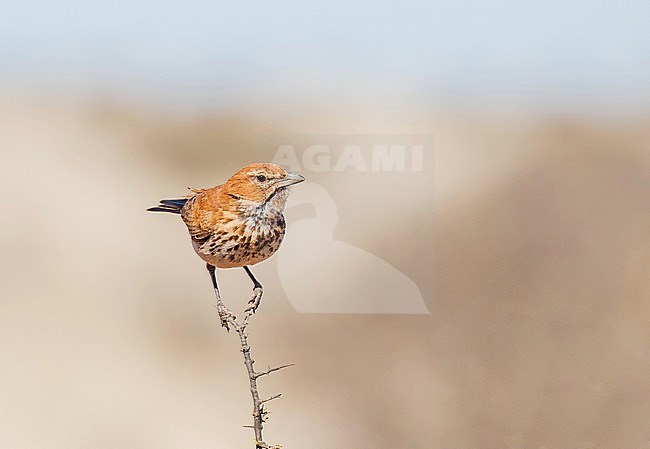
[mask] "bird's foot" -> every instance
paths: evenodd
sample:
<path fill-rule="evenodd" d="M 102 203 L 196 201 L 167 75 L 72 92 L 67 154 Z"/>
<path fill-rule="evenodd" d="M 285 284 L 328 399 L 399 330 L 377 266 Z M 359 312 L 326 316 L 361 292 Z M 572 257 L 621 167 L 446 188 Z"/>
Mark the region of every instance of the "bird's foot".
<path fill-rule="evenodd" d="M 252 296 L 248 303 L 250 306 L 245 309 L 245 313 L 255 313 L 261 302 L 262 297 L 263 293 L 263 290 L 261 286 L 257 287 L 254 287 Z"/>
<path fill-rule="evenodd" d="M 221 325 L 229 332 L 230 330 L 229 323 L 232 319 L 233 322 L 236 318 L 236 315 L 227 308 L 222 304 L 217 304 L 216 307 L 221 321 Z"/>

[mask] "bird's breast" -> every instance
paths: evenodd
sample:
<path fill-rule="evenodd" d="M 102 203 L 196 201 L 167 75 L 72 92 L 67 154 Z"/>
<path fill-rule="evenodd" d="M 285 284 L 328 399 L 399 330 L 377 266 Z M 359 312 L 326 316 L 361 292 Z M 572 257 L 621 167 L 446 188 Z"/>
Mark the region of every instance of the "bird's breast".
<path fill-rule="evenodd" d="M 279 248 L 284 237 L 286 225 L 283 215 L 279 214 L 278 216 L 268 217 L 250 216 L 243 219 L 233 219 L 221 224 L 205 242 L 193 241 L 194 248 L 198 255 L 207 262 L 220 268 L 226 268 L 239 267 L 256 264 L 272 256 Z"/>

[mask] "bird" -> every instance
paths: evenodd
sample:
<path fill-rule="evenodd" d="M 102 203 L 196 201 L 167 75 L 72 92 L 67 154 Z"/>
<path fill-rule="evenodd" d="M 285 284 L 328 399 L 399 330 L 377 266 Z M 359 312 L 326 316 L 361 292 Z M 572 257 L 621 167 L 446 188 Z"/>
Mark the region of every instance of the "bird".
<path fill-rule="evenodd" d="M 160 200 L 158 205 L 147 209 L 147 211 L 179 214 L 187 227 L 194 251 L 206 264 L 217 299 L 217 308 L 222 326 L 229 330 L 228 322 L 236 317 L 224 304 L 219 293 L 215 269 L 243 268 L 253 284 L 253 294 L 244 313 L 255 313 L 261 302 L 263 287 L 248 268 L 267 259 L 277 252 L 285 235 L 286 227 L 284 212 L 289 193 L 289 187 L 306 179 L 300 174 L 288 172 L 281 166 L 271 163 L 252 163 L 240 169 L 223 184 L 208 188 L 188 188 L 192 193 L 185 197 Z"/>

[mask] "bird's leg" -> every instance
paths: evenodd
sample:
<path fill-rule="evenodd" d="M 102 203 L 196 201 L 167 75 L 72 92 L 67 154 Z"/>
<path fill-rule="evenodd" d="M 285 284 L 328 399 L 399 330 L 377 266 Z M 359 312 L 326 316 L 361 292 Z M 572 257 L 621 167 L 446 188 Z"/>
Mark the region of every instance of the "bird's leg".
<path fill-rule="evenodd" d="M 217 283 L 215 271 L 216 271 L 216 267 L 208 263 L 206 266 L 211 278 L 213 286 L 215 291 L 216 297 L 216 305 L 217 309 L 221 322 L 222 326 L 226 328 L 229 332 L 229 321 L 237 318 L 230 310 L 226 308 L 221 298 L 219 290 Z"/>
<path fill-rule="evenodd" d="M 249 306 L 244 312 L 248 312 L 255 313 L 260 304 L 263 293 L 263 289 L 261 284 L 257 280 L 247 266 L 243 266 L 246 272 L 253 283 L 253 295 L 250 301 L 248 302 Z"/>

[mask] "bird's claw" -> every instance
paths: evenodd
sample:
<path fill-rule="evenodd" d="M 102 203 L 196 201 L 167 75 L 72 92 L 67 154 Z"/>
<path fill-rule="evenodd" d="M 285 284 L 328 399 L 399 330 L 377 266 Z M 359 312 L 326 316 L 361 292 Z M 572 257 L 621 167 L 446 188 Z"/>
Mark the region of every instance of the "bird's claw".
<path fill-rule="evenodd" d="M 255 313 L 261 302 L 262 294 L 263 296 L 263 291 L 262 287 L 255 287 L 253 290 L 253 294 L 251 298 L 248 303 L 250 306 L 245 309 L 245 313 Z"/>
<path fill-rule="evenodd" d="M 229 332 L 230 331 L 229 322 L 231 320 L 235 320 L 237 316 L 233 313 L 223 305 L 219 304 L 217 307 L 218 314 L 221 321 L 221 325 Z"/>

